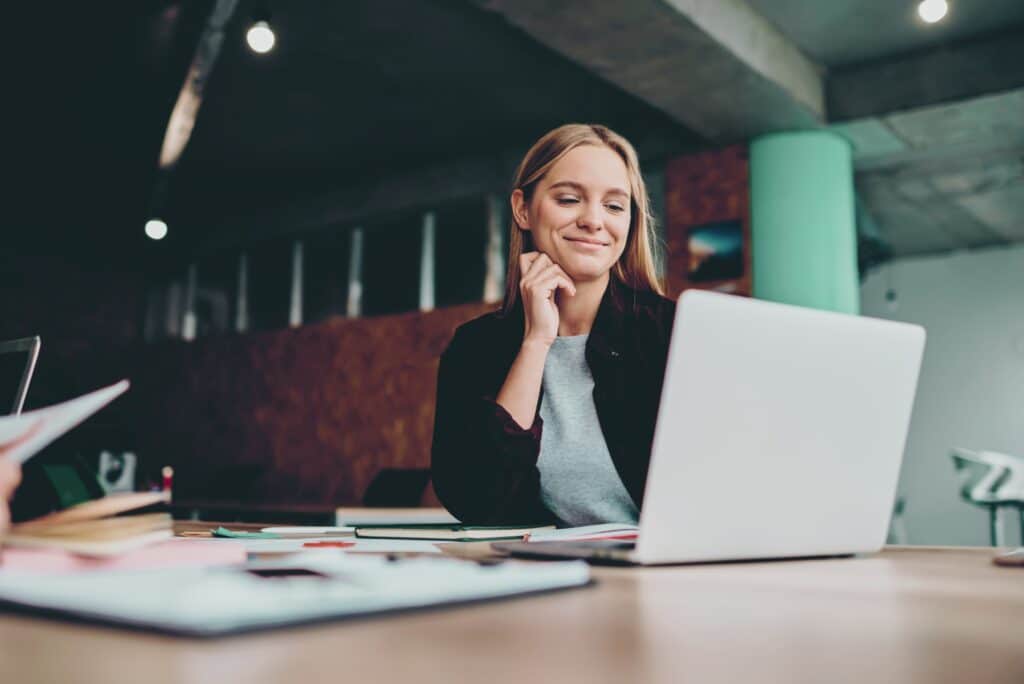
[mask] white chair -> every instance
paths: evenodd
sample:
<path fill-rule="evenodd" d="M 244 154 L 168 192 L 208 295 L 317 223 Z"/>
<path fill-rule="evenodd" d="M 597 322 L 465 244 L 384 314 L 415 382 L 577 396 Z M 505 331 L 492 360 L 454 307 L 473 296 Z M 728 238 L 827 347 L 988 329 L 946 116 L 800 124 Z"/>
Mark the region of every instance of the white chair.
<path fill-rule="evenodd" d="M 990 451 L 974 451 L 962 448 L 953 448 L 951 455 L 955 468 L 962 477 L 961 496 L 968 502 L 987 508 L 990 515 L 990 539 L 993 546 L 1006 546 L 1005 532 L 1002 525 L 1001 512 L 1008 508 L 1016 508 L 1021 519 L 1021 533 L 1024 538 L 1024 458 Z"/>

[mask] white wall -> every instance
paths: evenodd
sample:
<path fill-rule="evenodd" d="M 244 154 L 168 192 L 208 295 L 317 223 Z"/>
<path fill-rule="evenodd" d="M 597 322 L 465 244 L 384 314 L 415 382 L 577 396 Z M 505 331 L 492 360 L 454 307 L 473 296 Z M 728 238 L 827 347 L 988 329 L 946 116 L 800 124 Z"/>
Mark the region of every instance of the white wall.
<path fill-rule="evenodd" d="M 1024 456 L 1024 246 L 955 253 L 942 256 L 897 260 L 871 273 L 861 287 L 863 315 L 922 324 L 929 333 L 899 489 L 907 504 L 905 519 L 909 543 L 988 545 L 988 513 L 959 500 L 958 483 L 949 453 L 952 446 L 999 451 Z M 1007 528 L 1009 544 L 1018 544 L 1020 539 L 1015 512 Z M 890 286 L 899 294 L 895 310 L 886 302 L 885 293 Z"/>

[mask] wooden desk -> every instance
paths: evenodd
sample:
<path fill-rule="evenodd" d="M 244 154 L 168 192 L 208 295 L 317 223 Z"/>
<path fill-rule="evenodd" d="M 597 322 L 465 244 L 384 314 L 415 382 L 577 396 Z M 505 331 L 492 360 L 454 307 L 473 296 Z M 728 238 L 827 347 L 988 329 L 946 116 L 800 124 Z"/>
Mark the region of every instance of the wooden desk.
<path fill-rule="evenodd" d="M 893 548 L 878 556 L 856 559 L 633 569 L 596 569 L 598 587 L 446 610 L 358 620 L 210 641 L 192 641 L 5 615 L 0 616 L 0 682 L 317 682 L 473 682 L 533 684 L 540 682 L 855 682 L 865 684 L 884 682 L 1024 682 L 1024 570 L 992 566 L 990 549 L 932 549 Z"/>

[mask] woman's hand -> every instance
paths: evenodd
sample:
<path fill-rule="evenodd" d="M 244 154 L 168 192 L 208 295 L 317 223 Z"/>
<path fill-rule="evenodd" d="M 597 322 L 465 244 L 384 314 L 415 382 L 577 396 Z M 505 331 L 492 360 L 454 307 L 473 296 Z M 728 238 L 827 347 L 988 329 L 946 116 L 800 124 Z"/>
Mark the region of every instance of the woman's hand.
<path fill-rule="evenodd" d="M 20 466 L 16 463 L 12 462 L 0 457 L 0 536 L 5 532 L 9 524 L 9 512 L 7 502 L 20 482 L 21 478 L 21 473 Z"/>
<path fill-rule="evenodd" d="M 524 342 L 539 342 L 547 346 L 551 345 L 558 334 L 559 314 L 555 299 L 556 292 L 560 289 L 570 296 L 576 295 L 576 286 L 566 273 L 545 254 L 538 252 L 529 252 L 520 255 L 520 266 L 521 278 L 519 286 L 524 308 L 525 319 Z"/>

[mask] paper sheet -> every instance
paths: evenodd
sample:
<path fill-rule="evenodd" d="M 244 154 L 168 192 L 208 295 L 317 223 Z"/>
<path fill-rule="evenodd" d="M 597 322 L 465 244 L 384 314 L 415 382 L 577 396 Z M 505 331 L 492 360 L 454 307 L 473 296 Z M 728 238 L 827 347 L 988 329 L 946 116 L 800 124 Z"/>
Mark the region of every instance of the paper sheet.
<path fill-rule="evenodd" d="M 128 380 L 123 380 L 115 384 L 62 403 L 12 416 L 0 416 L 0 456 L 22 464 L 43 448 L 74 427 L 127 390 L 130 384 Z"/>

